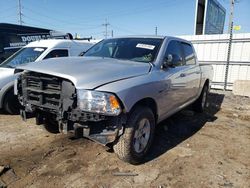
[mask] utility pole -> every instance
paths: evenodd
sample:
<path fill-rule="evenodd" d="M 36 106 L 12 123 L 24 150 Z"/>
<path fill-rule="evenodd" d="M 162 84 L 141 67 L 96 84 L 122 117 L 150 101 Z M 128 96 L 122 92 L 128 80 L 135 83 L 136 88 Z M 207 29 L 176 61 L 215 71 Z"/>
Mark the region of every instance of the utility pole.
<path fill-rule="evenodd" d="M 113 29 L 111 32 L 111 36 L 113 39 L 114 34 Z"/>
<path fill-rule="evenodd" d="M 22 11 L 21 0 L 18 0 L 18 19 L 19 25 L 22 25 L 23 24 L 22 17 Z"/>
<path fill-rule="evenodd" d="M 229 24 L 228 31 L 229 37 L 228 52 L 227 57 L 226 68 L 225 73 L 224 90 L 226 90 L 227 89 L 228 75 L 230 61 L 231 49 L 232 44 L 233 30 L 233 24 L 234 8 L 235 0 L 230 0 L 230 13 Z"/>
<path fill-rule="evenodd" d="M 155 30 L 155 34 L 157 37 L 158 33 L 158 27 L 156 25 Z"/>
<path fill-rule="evenodd" d="M 107 21 L 107 19 L 105 19 L 105 23 L 101 25 L 105 27 L 105 34 L 104 32 L 105 40 L 107 38 L 108 34 L 108 26 L 110 25 Z"/>

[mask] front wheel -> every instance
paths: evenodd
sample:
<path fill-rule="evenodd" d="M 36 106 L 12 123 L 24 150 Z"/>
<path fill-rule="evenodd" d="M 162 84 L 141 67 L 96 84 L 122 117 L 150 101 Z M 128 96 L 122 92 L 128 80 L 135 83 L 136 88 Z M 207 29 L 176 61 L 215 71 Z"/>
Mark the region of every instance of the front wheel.
<path fill-rule="evenodd" d="M 14 89 L 11 89 L 11 90 L 7 92 L 4 98 L 4 101 L 3 106 L 4 110 L 10 114 L 14 114 L 14 115 L 18 114 L 20 109 L 20 105 L 16 95 L 14 95 Z"/>
<path fill-rule="evenodd" d="M 115 152 L 118 156 L 118 157 L 124 161 L 132 164 L 136 164 L 142 162 L 150 147 L 152 143 L 154 134 L 155 126 L 155 118 L 153 113 L 151 109 L 147 107 L 138 106 L 133 111 L 129 117 L 127 123 L 125 127 L 124 134 L 115 142 L 113 147 Z"/>

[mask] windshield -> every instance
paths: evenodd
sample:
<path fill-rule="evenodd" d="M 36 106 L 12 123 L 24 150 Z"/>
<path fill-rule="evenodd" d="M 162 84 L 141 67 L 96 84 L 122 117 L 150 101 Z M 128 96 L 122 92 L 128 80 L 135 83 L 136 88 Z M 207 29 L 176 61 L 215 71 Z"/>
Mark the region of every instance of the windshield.
<path fill-rule="evenodd" d="M 164 39 L 146 38 L 119 38 L 117 39 L 110 39 L 104 40 L 100 42 L 94 46 L 83 55 L 85 56 L 106 57 L 126 60 L 130 60 L 140 62 L 146 62 L 146 63 L 154 61 L 163 40 Z"/>
<path fill-rule="evenodd" d="M 3 67 L 15 68 L 17 65 L 26 64 L 24 63 L 34 62 L 46 49 L 47 48 L 35 47 L 30 47 L 28 48 L 23 48 L 18 51 L 15 53 L 1 64 L 0 66 Z"/>

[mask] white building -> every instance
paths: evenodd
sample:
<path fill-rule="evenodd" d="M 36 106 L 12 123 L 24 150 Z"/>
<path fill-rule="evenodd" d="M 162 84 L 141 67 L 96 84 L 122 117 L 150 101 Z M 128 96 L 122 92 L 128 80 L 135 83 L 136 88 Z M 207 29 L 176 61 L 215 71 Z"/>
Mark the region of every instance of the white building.
<path fill-rule="evenodd" d="M 214 71 L 214 75 L 213 79 L 212 88 L 223 89 L 224 87 L 225 76 L 227 60 L 229 39 L 229 34 L 220 34 L 218 35 L 200 35 L 180 36 L 178 37 L 188 40 L 192 42 L 196 51 L 198 58 L 201 64 L 209 64 L 213 65 Z M 232 90 L 233 83 L 237 80 L 250 80 L 250 33 L 245 33 L 243 34 L 233 34 L 232 46 L 230 56 L 230 63 L 228 71 L 228 80 L 227 89 Z"/>

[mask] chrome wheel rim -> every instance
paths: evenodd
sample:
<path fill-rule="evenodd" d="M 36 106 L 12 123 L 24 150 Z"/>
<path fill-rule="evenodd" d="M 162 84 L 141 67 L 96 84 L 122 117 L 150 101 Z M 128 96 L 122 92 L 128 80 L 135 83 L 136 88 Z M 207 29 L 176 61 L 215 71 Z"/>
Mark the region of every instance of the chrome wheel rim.
<path fill-rule="evenodd" d="M 202 97 L 202 108 L 204 108 L 205 107 L 207 94 L 205 90 Z"/>
<path fill-rule="evenodd" d="M 144 118 L 139 123 L 138 129 L 136 130 L 134 134 L 133 145 L 134 149 L 137 153 L 141 153 L 146 147 L 148 143 L 150 135 L 150 123 L 148 119 Z"/>

